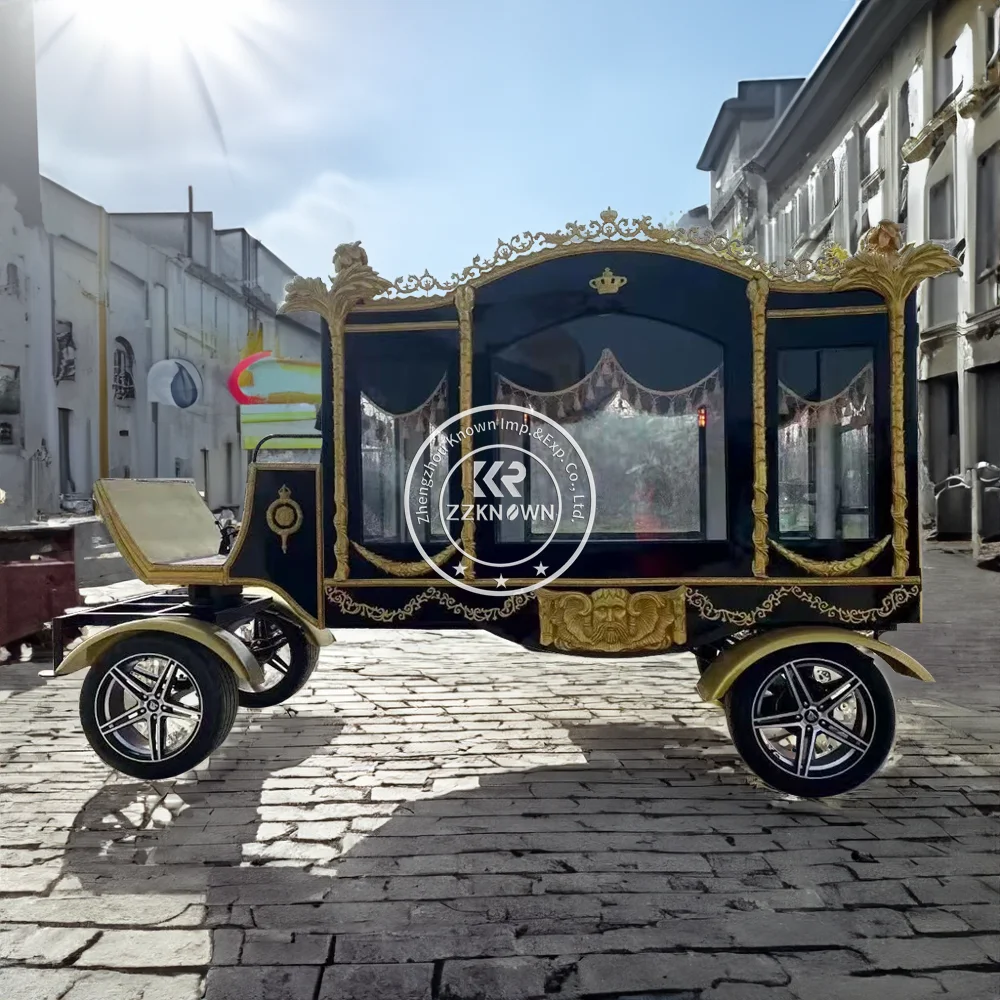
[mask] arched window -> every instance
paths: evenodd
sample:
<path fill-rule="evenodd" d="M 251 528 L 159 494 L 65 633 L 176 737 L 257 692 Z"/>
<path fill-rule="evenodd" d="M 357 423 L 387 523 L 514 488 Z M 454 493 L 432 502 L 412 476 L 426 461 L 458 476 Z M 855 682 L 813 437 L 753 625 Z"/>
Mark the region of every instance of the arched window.
<path fill-rule="evenodd" d="M 116 401 L 134 400 L 135 396 L 134 365 L 134 353 L 128 341 L 120 337 L 115 340 L 113 359 L 113 379 L 114 397 Z"/>

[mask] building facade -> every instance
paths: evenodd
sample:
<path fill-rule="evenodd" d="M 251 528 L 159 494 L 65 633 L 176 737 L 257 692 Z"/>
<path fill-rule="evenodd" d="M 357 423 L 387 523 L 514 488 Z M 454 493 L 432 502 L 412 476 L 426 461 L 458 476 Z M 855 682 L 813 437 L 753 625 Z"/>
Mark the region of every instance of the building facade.
<path fill-rule="evenodd" d="M 953 490 L 936 505 L 934 485 L 985 460 L 1000 465 L 1000 302 L 997 279 L 1000 262 L 1000 17 L 997 0 L 860 0 L 816 66 L 753 153 L 730 164 L 713 152 L 726 144 L 723 138 L 710 139 L 699 166 L 712 171 L 712 184 L 750 193 L 740 219 L 743 236 L 768 260 L 813 257 L 830 241 L 854 252 L 864 231 L 884 218 L 901 223 L 907 242 L 940 241 L 962 261 L 962 271 L 926 282 L 918 292 L 921 468 L 921 500 L 925 518 L 943 534 L 968 536 L 970 526 L 969 492 Z M 1000 534 L 1000 506 L 992 498 L 982 511 L 982 534 Z M 735 135 L 743 119 L 724 109 L 715 125 Z M 720 229 L 733 232 L 732 216 L 719 204 Z"/>
<path fill-rule="evenodd" d="M 227 390 L 227 376 L 250 344 L 287 358 L 319 360 L 319 321 L 310 315 L 277 316 L 277 307 L 294 272 L 243 229 L 215 230 L 211 212 L 112 214 L 39 175 L 32 61 L 17 55 L 34 52 L 29 5 L 0 5 L 0 74 L 0 111 L 4 140 L 0 147 L 0 486 L 6 497 L 0 508 L 0 525 L 21 523 L 66 508 L 73 496 L 89 496 L 96 477 L 193 477 L 211 507 L 242 504 L 247 460 L 240 447 L 239 407 Z M 203 389 L 195 404 L 183 409 L 150 400 L 147 388 L 148 370 L 163 359 L 182 359 L 196 368 Z"/>

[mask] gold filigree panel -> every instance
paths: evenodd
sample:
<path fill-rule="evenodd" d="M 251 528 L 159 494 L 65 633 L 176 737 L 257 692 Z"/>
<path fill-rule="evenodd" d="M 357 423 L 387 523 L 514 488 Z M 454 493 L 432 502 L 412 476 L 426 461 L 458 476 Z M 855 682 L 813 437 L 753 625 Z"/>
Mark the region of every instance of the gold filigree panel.
<path fill-rule="evenodd" d="M 668 592 L 644 591 L 630 592 L 622 588 L 606 587 L 590 593 L 538 591 L 540 644 L 569 652 L 622 652 L 661 651 L 686 642 L 685 587 L 680 587 Z"/>

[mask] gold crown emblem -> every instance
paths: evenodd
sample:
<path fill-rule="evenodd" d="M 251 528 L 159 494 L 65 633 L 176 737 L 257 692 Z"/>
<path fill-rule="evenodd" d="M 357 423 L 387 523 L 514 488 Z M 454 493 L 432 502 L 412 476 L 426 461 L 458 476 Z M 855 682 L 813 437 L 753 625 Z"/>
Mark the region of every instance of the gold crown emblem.
<path fill-rule="evenodd" d="M 627 283 L 628 279 L 623 276 L 618 276 L 613 273 L 609 267 L 606 267 L 600 276 L 592 279 L 589 282 L 590 287 L 602 295 L 611 294 L 615 294 Z"/>
<path fill-rule="evenodd" d="M 282 485 L 279 489 L 278 494 L 280 500 L 285 501 L 291 496 L 291 491 L 286 485 Z"/>

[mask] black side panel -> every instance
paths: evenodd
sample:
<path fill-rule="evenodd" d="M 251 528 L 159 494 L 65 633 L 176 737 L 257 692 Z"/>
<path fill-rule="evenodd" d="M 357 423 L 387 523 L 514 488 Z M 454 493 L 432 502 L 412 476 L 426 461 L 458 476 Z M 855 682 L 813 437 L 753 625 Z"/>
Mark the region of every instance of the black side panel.
<path fill-rule="evenodd" d="M 263 465 L 251 467 L 252 497 L 250 507 L 244 514 L 245 522 L 236 556 L 230 568 L 231 582 L 268 586 L 292 601 L 314 623 L 322 625 L 324 605 L 322 598 L 322 556 L 320 534 L 320 468 L 315 466 Z"/>

